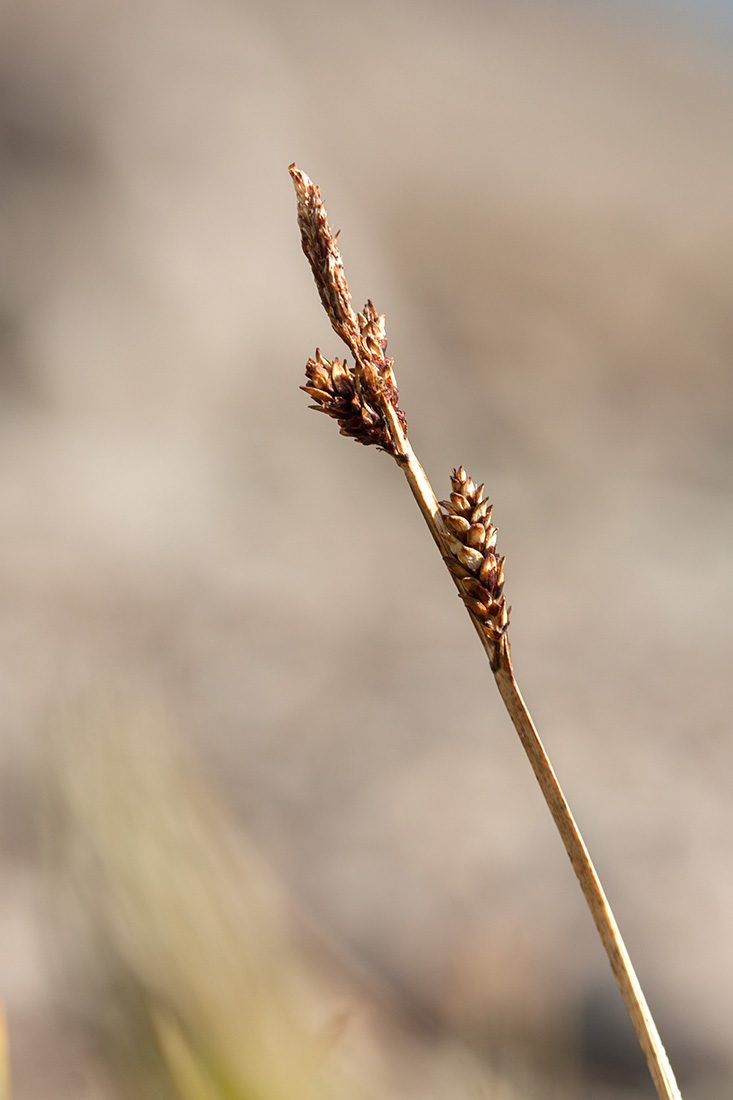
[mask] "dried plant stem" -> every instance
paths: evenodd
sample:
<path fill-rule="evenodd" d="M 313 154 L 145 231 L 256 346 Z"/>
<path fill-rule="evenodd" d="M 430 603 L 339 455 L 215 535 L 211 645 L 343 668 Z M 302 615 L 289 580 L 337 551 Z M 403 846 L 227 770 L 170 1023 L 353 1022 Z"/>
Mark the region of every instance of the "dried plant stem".
<path fill-rule="evenodd" d="M 566 850 L 599 933 L 644 1054 L 660 1100 L 681 1100 L 681 1095 L 664 1048 L 598 876 L 515 679 L 507 633 L 508 615 L 503 596 L 503 559 L 495 555 L 496 531 L 491 522 L 491 507 L 461 466 L 452 472 L 450 500 L 439 502 L 408 440 L 405 415 L 397 404 L 399 397 L 391 359 L 387 358 L 384 320 L 369 301 L 363 312 L 355 315 L 335 238 L 328 224 L 318 188 L 292 164 L 290 171 L 296 190 L 303 249 L 311 266 L 323 305 L 334 329 L 350 348 L 356 362 L 353 370 L 344 363 L 323 359 L 319 351 L 308 363 L 306 392 L 316 401 L 316 408 L 337 419 L 343 433 L 366 445 L 375 445 L 392 456 L 402 470 L 434 540 L 446 564 L 489 659 L 501 698 L 518 734 Z"/>
<path fill-rule="evenodd" d="M 509 651 L 494 673 L 498 689 L 530 762 L 564 845 L 604 947 L 643 1052 L 660 1100 L 681 1100 L 681 1094 L 664 1047 L 614 916 L 591 858 L 514 677 Z"/>
<path fill-rule="evenodd" d="M 481 624 L 467 608 L 490 662 L 501 698 L 518 734 L 568 855 L 604 947 L 646 1060 L 660 1100 L 681 1100 L 681 1095 L 667 1055 L 599 877 L 514 676 L 509 644 L 498 647 L 488 637 Z M 418 505 L 439 548 L 444 552 L 445 532 L 438 502 L 422 467 L 397 421 L 387 417 L 397 451 L 396 458 L 403 471 Z"/>

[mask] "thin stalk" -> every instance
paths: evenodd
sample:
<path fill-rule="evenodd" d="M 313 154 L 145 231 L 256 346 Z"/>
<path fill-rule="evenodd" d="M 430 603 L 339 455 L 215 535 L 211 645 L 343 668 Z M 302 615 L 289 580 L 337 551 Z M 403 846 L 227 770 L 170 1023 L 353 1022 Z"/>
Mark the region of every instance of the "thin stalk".
<path fill-rule="evenodd" d="M 499 646 L 490 640 L 476 617 L 467 609 L 489 659 L 501 698 L 518 734 L 576 875 L 607 955 L 643 1052 L 660 1100 L 683 1100 L 660 1036 L 595 867 L 519 688 L 513 671 L 509 643 Z M 424 471 L 391 408 L 385 410 L 389 430 L 397 451 L 396 460 L 402 469 L 422 514 L 441 553 L 445 553 L 446 534 L 438 502 Z"/>

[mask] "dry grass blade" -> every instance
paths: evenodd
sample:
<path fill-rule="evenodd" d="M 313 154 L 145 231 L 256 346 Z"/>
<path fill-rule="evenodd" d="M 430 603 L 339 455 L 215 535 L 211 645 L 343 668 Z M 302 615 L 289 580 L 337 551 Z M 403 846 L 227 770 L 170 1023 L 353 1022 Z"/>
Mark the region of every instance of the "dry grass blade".
<path fill-rule="evenodd" d="M 317 188 L 295 165 L 289 166 L 296 190 L 303 250 L 309 260 L 323 304 L 333 326 L 355 356 L 353 372 L 344 364 L 323 360 L 319 353 L 306 367 L 309 385 L 303 388 L 317 401 L 317 407 L 338 419 L 342 432 L 390 453 L 402 469 L 487 654 L 503 702 L 519 736 L 583 891 L 632 1021 L 660 1100 L 681 1100 L 681 1095 L 660 1037 L 599 878 L 514 677 L 507 631 L 508 617 L 503 590 L 503 559 L 496 554 L 496 532 L 491 521 L 491 508 L 462 466 L 452 472 L 450 499 L 440 505 L 407 439 L 405 418 L 397 404 L 398 396 L 391 360 L 387 359 L 384 321 L 369 304 L 358 318 L 353 312 L 341 258 Z"/>

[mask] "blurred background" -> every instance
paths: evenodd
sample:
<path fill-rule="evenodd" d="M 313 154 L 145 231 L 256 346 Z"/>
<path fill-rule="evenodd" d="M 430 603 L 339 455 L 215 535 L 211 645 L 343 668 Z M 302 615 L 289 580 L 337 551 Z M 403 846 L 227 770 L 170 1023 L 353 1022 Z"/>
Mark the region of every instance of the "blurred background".
<path fill-rule="evenodd" d="M 401 477 L 388 457 L 344 441 L 298 390 L 309 354 L 340 355 L 301 253 L 288 165 L 293 160 L 321 186 L 357 307 L 370 296 L 384 314 L 412 442 L 440 497 L 459 462 L 490 491 L 506 569 L 515 670 L 608 891 L 687 1100 L 719 1099 L 733 1088 L 733 745 L 729 729 L 733 697 L 733 11 L 724 3 L 343 2 L 215 0 L 6 0 L 0 9 L 0 980 L 8 1021 L 15 1098 L 107 1100 L 119 1096 L 296 1096 L 305 1078 L 268 1093 L 267 1074 L 299 1046 L 290 1029 L 349 1047 L 351 1084 L 313 1085 L 314 1095 L 640 1100 L 655 1095 L 590 918 L 475 638 Z M 214 1062 L 247 1087 L 200 1084 Z"/>

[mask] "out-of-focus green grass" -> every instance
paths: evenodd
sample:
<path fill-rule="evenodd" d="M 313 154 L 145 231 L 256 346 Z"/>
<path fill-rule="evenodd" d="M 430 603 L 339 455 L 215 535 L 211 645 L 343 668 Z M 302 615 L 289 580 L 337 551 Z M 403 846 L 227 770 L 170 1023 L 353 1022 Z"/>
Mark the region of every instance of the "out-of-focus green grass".
<path fill-rule="evenodd" d="M 472 1067 L 465 1091 L 450 1068 L 450 1057 L 435 1056 L 441 1043 L 432 1041 L 435 1072 L 418 1085 L 393 1089 L 383 1071 L 387 1061 L 400 1055 L 400 1041 L 390 1036 L 386 1054 L 365 1030 L 341 1025 L 351 1014 L 350 998 L 356 998 L 356 1015 L 377 1011 L 347 982 L 333 986 L 334 968 L 325 976 L 308 957 L 307 943 L 278 884 L 246 836 L 235 829 L 182 746 L 167 709 L 155 700 L 128 689 L 64 708 L 49 725 L 39 768 L 43 832 L 48 859 L 49 915 L 55 949 L 64 959 L 60 978 L 107 1059 L 112 1096 L 167 1100 L 364 1100 L 421 1094 L 428 1100 L 457 1095 L 499 1096 L 488 1067 Z M 503 1085 L 502 1100 L 513 1100 L 516 1094 Z M 414 1046 L 406 1061 L 415 1062 Z"/>
<path fill-rule="evenodd" d="M 9 1051 L 6 1020 L 5 1012 L 3 1007 L 0 1003 L 0 1100 L 10 1100 L 10 1074 Z"/>
<path fill-rule="evenodd" d="M 92 1002 L 105 997 L 104 984 L 133 990 L 96 1021 L 108 1049 L 124 1044 L 125 1057 L 115 1061 L 131 1095 L 153 1077 L 161 1094 L 216 1100 L 305 1100 L 356 1095 L 353 1083 L 346 1089 L 341 1069 L 332 1062 L 315 1073 L 311 1050 L 317 1046 L 315 997 L 296 953 L 288 944 L 285 908 L 264 866 L 241 834 L 237 836 L 185 757 L 163 707 L 131 697 L 76 707 L 62 718 L 52 737 L 48 761 L 53 771 L 45 823 L 55 913 L 60 915 L 67 959 L 87 973 Z"/>

